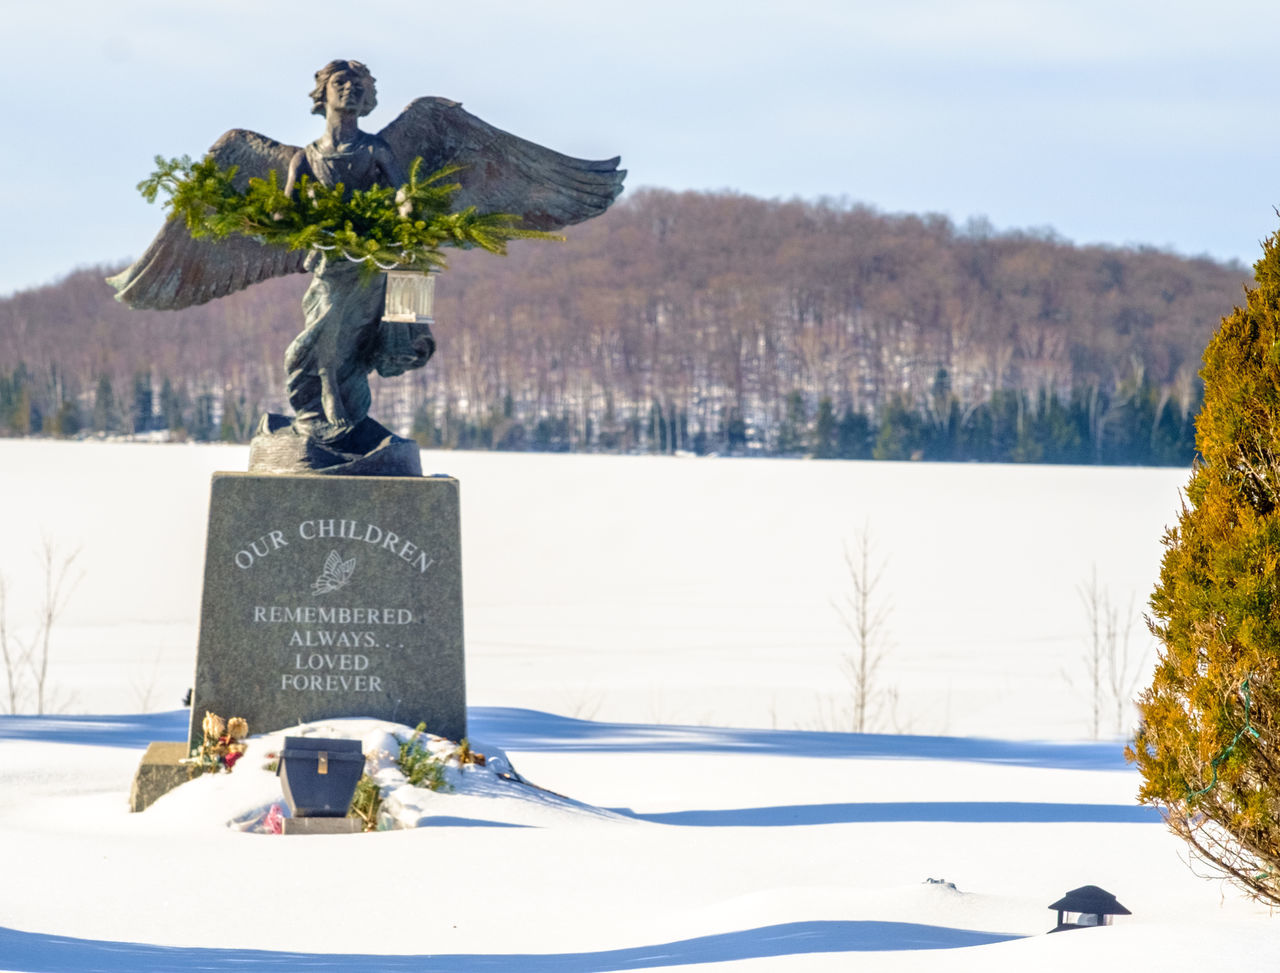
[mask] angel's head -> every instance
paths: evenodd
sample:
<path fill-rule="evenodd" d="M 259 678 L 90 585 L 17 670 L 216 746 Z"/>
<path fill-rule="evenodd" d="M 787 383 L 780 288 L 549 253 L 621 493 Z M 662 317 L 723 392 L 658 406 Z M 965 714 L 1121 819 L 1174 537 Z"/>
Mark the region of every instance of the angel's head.
<path fill-rule="evenodd" d="M 315 73 L 315 86 L 311 94 L 313 105 L 312 114 L 325 114 L 331 82 L 348 80 L 354 83 L 358 107 L 358 115 L 362 117 L 371 113 L 376 106 L 376 93 L 375 80 L 368 69 L 362 62 L 351 60 L 333 60 Z"/>

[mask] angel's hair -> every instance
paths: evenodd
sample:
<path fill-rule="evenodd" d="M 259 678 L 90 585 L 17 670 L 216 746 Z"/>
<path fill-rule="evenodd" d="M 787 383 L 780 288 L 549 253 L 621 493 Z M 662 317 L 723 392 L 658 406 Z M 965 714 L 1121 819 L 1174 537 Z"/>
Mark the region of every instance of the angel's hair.
<path fill-rule="evenodd" d="M 321 115 L 325 113 L 327 83 L 334 74 L 347 73 L 356 75 L 364 84 L 364 96 L 359 112 L 360 118 L 370 114 L 376 106 L 376 87 L 375 80 L 366 65 L 357 60 L 333 60 L 315 73 L 316 85 L 310 95 L 313 101 L 312 113 Z"/>

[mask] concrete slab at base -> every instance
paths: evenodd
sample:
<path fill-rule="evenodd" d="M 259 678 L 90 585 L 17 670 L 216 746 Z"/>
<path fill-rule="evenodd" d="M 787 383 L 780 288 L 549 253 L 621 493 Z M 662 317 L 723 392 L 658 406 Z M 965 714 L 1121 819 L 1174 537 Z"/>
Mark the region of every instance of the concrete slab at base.
<path fill-rule="evenodd" d="M 188 746 L 181 742 L 159 741 L 150 743 L 133 778 L 129 802 L 131 812 L 140 812 L 148 807 L 164 794 L 199 775 L 197 766 L 179 763 L 188 756 Z"/>
<path fill-rule="evenodd" d="M 282 835 L 301 834 L 350 834 L 363 832 L 363 823 L 360 819 L 349 817 L 304 817 L 300 818 L 285 818 L 282 823 Z"/>

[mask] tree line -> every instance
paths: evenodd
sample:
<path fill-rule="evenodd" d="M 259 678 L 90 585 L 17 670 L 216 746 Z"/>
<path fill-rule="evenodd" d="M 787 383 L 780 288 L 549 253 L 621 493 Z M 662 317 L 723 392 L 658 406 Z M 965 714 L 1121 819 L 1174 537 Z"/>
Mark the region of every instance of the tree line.
<path fill-rule="evenodd" d="M 1072 245 L 1048 231 L 995 232 L 981 219 L 958 227 L 944 217 L 888 214 L 840 200 L 764 200 L 736 194 L 640 190 L 571 232 L 567 243 L 517 242 L 507 258 L 458 251 L 437 285 L 436 356 L 425 369 L 375 384 L 373 416 L 430 446 L 457 448 L 675 452 L 1023 462 L 1184 464 L 1193 456 L 1200 354 L 1219 317 L 1241 300 L 1246 268 L 1151 249 Z M 0 430 L 8 435 L 167 432 L 181 438 L 247 440 L 262 410 L 283 411 L 283 350 L 299 329 L 304 275 L 271 281 L 204 306 L 177 312 L 135 312 L 115 303 L 98 267 L 0 301 Z"/>

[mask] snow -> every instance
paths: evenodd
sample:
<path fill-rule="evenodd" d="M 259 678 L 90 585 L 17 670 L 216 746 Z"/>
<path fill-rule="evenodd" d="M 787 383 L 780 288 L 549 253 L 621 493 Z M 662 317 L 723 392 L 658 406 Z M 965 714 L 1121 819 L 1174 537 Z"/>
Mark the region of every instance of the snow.
<path fill-rule="evenodd" d="M 1100 583 L 1122 606 L 1135 597 L 1133 651 L 1151 653 L 1149 639 L 1137 617 L 1156 576 L 1164 527 L 1175 513 L 1187 474 L 1180 470 L 424 452 L 424 470 L 456 475 L 462 484 L 464 589 L 469 701 L 624 721 L 825 729 L 848 728 L 843 657 L 852 643 L 831 603 L 850 587 L 843 551 L 858 530 L 869 527 L 892 609 L 881 681 L 898 689 L 898 713 L 884 715 L 876 728 L 921 733 L 1062 739 L 1088 734 L 1090 709 L 1080 676 L 1086 625 L 1078 591 L 1096 564 Z M 36 552 L 44 535 L 68 551 L 78 546 L 84 575 L 59 626 L 50 679 L 75 711 L 101 713 L 170 708 L 182 698 L 193 673 L 210 473 L 246 467 L 245 447 L 19 441 L 0 443 L 1 565 L 15 606 L 39 595 Z"/>
<path fill-rule="evenodd" d="M 1122 760 L 1120 735 L 1089 741 L 1091 707 L 1080 676 L 1086 629 L 1078 588 L 1093 568 L 1116 602 L 1141 604 L 1156 577 L 1163 528 L 1174 516 L 1185 471 L 622 457 L 424 453 L 424 466 L 462 481 L 470 743 L 476 750 L 506 758 L 528 785 L 479 767 L 454 768 L 450 793 L 397 789 L 401 829 L 350 836 L 276 836 L 236 828 L 280 799 L 278 778 L 262 768 L 286 732 L 258 727 L 234 773 L 198 778 L 136 815 L 125 807 L 131 776 L 148 741 L 184 738 L 187 714 L 175 708 L 193 669 L 209 473 L 245 466 L 242 448 L 0 441 L 0 569 L 8 583 L 10 632 L 29 634 L 40 589 L 35 560 L 42 534 L 78 556 L 82 577 L 51 640 L 50 683 L 67 706 L 58 716 L 0 716 L 0 968 L 15 970 L 313 968 L 392 970 L 1049 970 L 1261 966 L 1280 944 L 1268 911 L 1188 868 L 1181 843 L 1134 800 L 1138 777 Z M 846 633 L 830 603 L 849 585 L 841 545 L 867 524 L 883 558 L 892 611 L 879 679 L 898 693 L 872 734 L 847 733 Z M 1105 887 L 1134 913 L 1106 928 L 1050 937 L 1050 902 L 1084 883 Z M 348 720 L 289 730 L 362 739 L 370 753 L 407 728 Z M 1153 651 L 1135 624 L 1133 651 Z"/>

